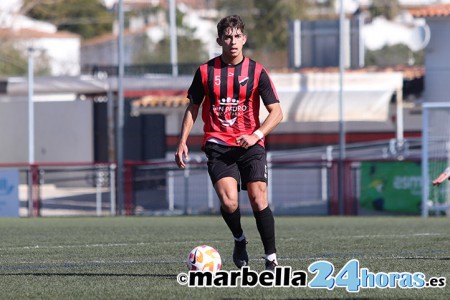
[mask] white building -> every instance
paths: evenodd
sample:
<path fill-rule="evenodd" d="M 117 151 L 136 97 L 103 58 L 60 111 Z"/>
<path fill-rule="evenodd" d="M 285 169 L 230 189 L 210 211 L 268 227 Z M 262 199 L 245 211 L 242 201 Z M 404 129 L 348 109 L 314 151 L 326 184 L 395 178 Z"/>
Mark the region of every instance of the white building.
<path fill-rule="evenodd" d="M 80 72 L 80 65 L 79 61 L 80 51 L 80 36 L 69 32 L 58 32 L 56 26 L 50 23 L 34 20 L 16 12 L 18 8 L 8 1 L 11 6 L 0 5 L 0 38 L 5 39 L 12 40 L 15 46 L 22 51 L 25 56 L 27 53 L 27 49 L 31 47 L 43 52 L 49 60 L 49 64 L 51 75 L 57 76 L 62 75 L 78 75 Z"/>

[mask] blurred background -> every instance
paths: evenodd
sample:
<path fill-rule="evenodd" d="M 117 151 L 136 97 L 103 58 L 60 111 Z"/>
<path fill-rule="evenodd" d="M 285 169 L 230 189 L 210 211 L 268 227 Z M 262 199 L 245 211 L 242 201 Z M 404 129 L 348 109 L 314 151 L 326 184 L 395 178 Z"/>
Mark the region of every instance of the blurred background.
<path fill-rule="evenodd" d="M 36 216 L 78 214 L 140 214 L 144 215 L 214 213 L 218 212 L 218 201 L 205 172 L 205 157 L 201 151 L 202 125 L 199 119 L 194 127 L 189 142 L 191 161 L 189 170 L 176 170 L 172 159 L 187 102 L 186 93 L 198 65 L 221 53 L 216 41 L 218 20 L 226 15 L 239 14 L 245 20 L 248 39 L 244 54 L 266 66 L 279 93 L 285 119 L 266 140 L 270 164 L 270 201 L 277 214 L 323 215 L 402 214 L 442 215 L 449 210 L 448 183 L 435 190 L 429 186 L 429 180 L 446 168 L 450 158 L 448 91 L 450 72 L 450 1 L 426 0 L 259 0 L 107 0 L 9 0 L 0 2 L 0 172 L 0 187 L 9 198 L 3 200 L 4 215 Z M 123 77 L 119 76 L 119 36 L 123 38 Z M 124 14 L 123 25 L 119 21 L 120 7 Z M 344 103 L 343 117 L 339 115 L 340 103 Z M 342 132 L 345 139 L 345 149 L 341 142 Z M 243 211 L 251 212 L 244 202 Z M 116 167 L 119 154 L 119 175 Z M 345 161 L 340 157 L 344 149 Z"/>
<path fill-rule="evenodd" d="M 117 1 L 111 0 L 98 1 L 78 0 L 59 1 L 9 0 L 0 4 L 1 13 L 2 63 L 0 71 L 2 75 L 26 75 L 26 51 L 19 51 L 26 40 L 61 40 L 57 44 L 45 46 L 35 73 L 45 75 L 75 75 L 85 70 L 91 65 L 117 65 L 117 58 L 114 52 L 99 54 L 101 48 L 113 47 L 115 37 L 118 33 L 117 14 Z M 293 20 L 325 22 L 338 19 L 340 0 L 296 0 L 266 1 L 176 0 L 176 19 L 179 50 L 177 62 L 197 64 L 204 61 L 217 52 L 215 25 L 220 17 L 231 14 L 239 14 L 244 18 L 249 39 L 247 46 L 248 55 L 263 63 L 268 68 L 289 68 L 289 42 L 292 37 L 289 25 Z M 423 65 L 424 61 L 424 18 L 414 18 L 410 11 L 432 4 L 449 2 L 433 0 L 343 0 L 346 18 L 356 24 L 350 29 L 358 31 L 364 41 L 360 51 L 361 59 L 353 67 L 372 66 Z M 124 58 L 127 65 L 170 64 L 169 0 L 123 0 L 128 51 Z M 333 63 L 307 62 L 308 66 L 327 66 Z M 312 32 L 311 26 L 327 26 L 310 23 L 308 31 Z M 56 48 L 64 47 L 65 51 L 57 51 Z"/>

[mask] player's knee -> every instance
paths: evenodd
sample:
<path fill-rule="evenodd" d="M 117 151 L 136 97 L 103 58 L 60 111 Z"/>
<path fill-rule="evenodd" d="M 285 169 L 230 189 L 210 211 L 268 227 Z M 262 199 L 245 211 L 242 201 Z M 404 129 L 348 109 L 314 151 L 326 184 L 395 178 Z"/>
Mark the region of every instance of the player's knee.
<path fill-rule="evenodd" d="M 257 199 L 263 197 L 265 197 L 266 193 L 266 184 L 263 182 L 252 182 L 247 185 L 247 189 L 249 197 L 249 198 L 253 199 Z"/>
<path fill-rule="evenodd" d="M 226 212 L 231 213 L 235 211 L 237 209 L 238 205 L 237 194 L 236 196 L 232 194 L 224 192 L 220 193 L 218 195 L 220 199 L 222 207 Z"/>
<path fill-rule="evenodd" d="M 222 201 L 221 205 L 223 210 L 228 213 L 232 213 L 235 212 L 238 207 L 238 206 L 237 202 L 228 201 Z"/>
<path fill-rule="evenodd" d="M 248 196 L 253 210 L 259 211 L 267 207 L 267 198 L 266 189 L 264 188 L 257 188 L 253 189 L 249 189 L 248 192 Z"/>

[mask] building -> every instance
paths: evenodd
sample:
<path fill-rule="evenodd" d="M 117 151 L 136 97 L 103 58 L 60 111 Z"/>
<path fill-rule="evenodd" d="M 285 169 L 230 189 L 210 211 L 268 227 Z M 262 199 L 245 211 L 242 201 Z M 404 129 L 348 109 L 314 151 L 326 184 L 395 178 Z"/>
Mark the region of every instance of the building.
<path fill-rule="evenodd" d="M 68 75 L 72 76 L 80 74 L 80 43 L 81 39 L 79 35 L 67 32 L 63 32 L 57 31 L 56 25 L 32 19 L 14 12 L 0 11 L 0 39 L 13 42 L 15 48 L 20 50 L 26 58 L 28 48 L 34 48 L 36 55 L 44 55 L 48 60 L 50 75 L 56 76 L 63 75 Z"/>
<path fill-rule="evenodd" d="M 450 61 L 449 57 L 450 49 L 450 4 L 439 4 L 409 10 L 414 17 L 425 18 L 426 22 L 430 29 L 430 39 L 425 51 L 426 56 L 425 61 L 425 68 L 426 72 L 425 81 L 425 88 L 423 97 L 425 101 L 438 101 L 443 102 L 450 101 L 450 97 L 448 91 L 448 78 L 450 78 Z"/>

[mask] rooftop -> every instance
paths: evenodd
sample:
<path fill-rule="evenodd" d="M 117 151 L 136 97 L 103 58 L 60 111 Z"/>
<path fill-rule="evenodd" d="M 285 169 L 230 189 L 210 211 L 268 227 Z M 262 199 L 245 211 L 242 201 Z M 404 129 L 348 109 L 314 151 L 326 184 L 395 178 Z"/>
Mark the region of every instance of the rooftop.
<path fill-rule="evenodd" d="M 0 37 L 9 37 L 13 36 L 17 38 L 79 38 L 79 35 L 72 33 L 63 31 L 53 32 L 48 32 L 30 29 L 24 28 L 17 30 L 12 30 L 8 28 L 7 29 L 3 28 L 0 28 Z"/>
<path fill-rule="evenodd" d="M 450 4 L 434 4 L 436 5 L 432 5 L 418 8 L 413 8 L 409 9 L 409 12 L 415 17 L 433 17 L 450 16 Z"/>

